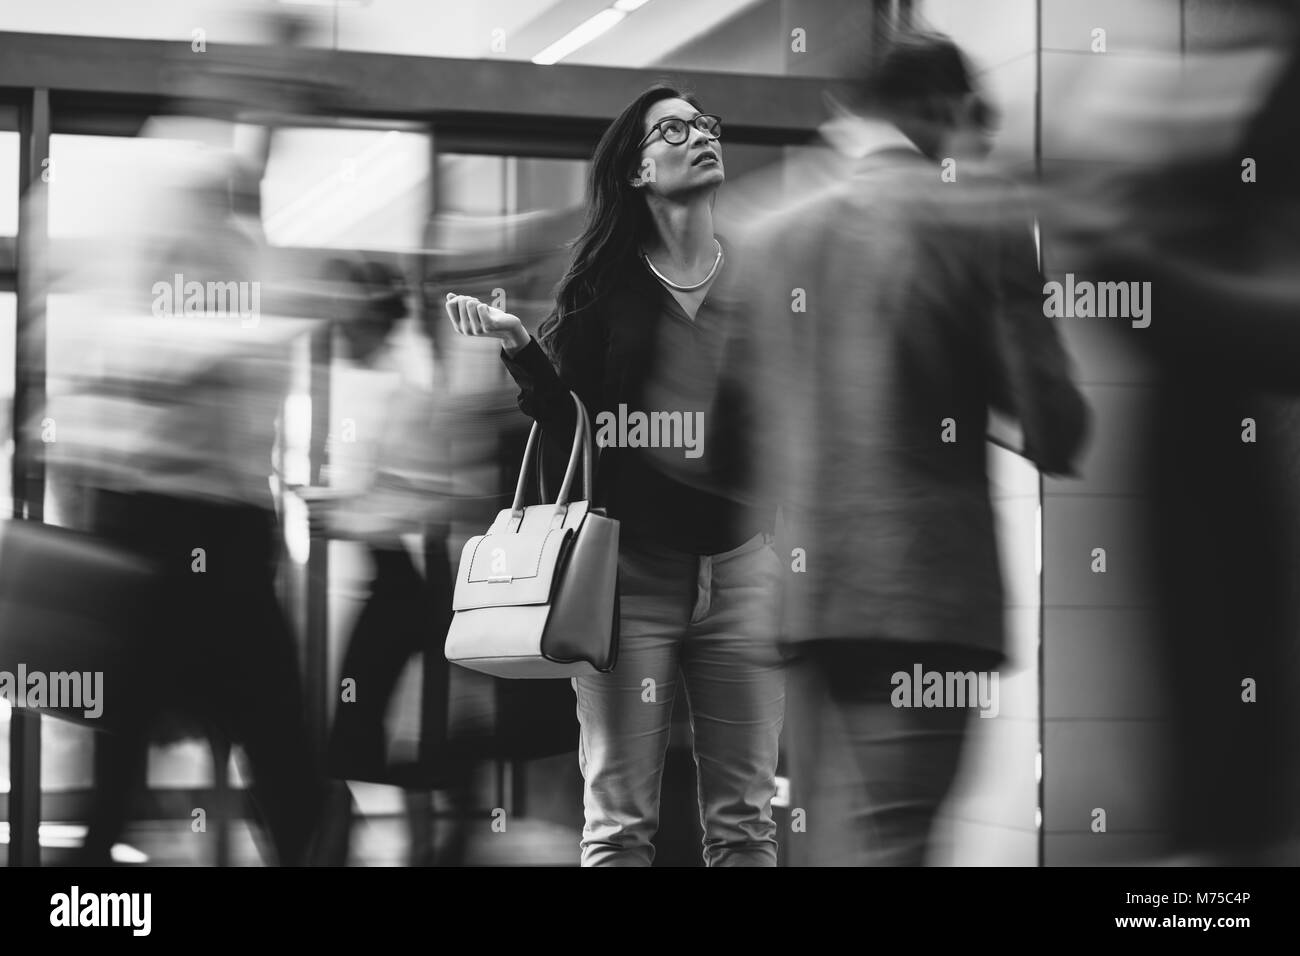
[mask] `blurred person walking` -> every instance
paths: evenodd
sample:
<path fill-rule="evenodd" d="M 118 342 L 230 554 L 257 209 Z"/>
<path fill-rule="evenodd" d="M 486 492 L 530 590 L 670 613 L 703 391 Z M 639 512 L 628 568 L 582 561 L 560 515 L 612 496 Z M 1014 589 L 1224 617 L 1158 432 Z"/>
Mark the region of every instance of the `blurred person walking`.
<path fill-rule="evenodd" d="M 282 543 L 272 487 L 275 452 L 289 387 L 293 344 L 336 305 L 318 286 L 296 284 L 277 268 L 262 227 L 261 194 L 274 128 L 282 117 L 321 113 L 337 91 L 331 83 L 304 72 L 296 49 L 311 28 L 308 20 L 288 11 L 269 11 L 257 24 L 272 42 L 204 55 L 201 66 L 187 53 L 161 64 L 174 100 L 142 135 L 155 136 L 169 161 L 136 184 L 114 181 L 107 187 L 134 200 L 123 205 L 116 235 L 77 269 L 92 278 L 84 292 L 98 293 L 88 315 L 66 331 L 82 333 L 67 382 L 50 392 L 49 415 L 60 423 L 60 439 L 46 447 L 54 471 L 70 474 L 85 492 L 86 522 L 93 531 L 146 559 L 158 571 L 150 624 L 138 638 L 146 662 L 140 680 L 147 691 L 132 697 L 128 731 L 97 737 L 95 801 L 80 862 L 109 863 L 114 843 L 128 820 L 131 791 L 145 784 L 150 740 L 168 729 L 163 717 L 182 717 L 182 734 L 198 723 L 209 734 L 219 757 L 230 742 L 241 745 L 252 771 L 251 794 L 271 845 L 267 858 L 284 866 L 320 860 L 329 837 L 318 826 L 330 795 L 305 720 L 297 644 L 276 595 Z M 162 146 L 171 138 L 203 142 L 203 148 Z"/>
<path fill-rule="evenodd" d="M 306 863 L 326 791 L 304 720 L 296 643 L 279 604 L 275 584 L 282 549 L 270 481 L 280 408 L 288 391 L 289 342 L 307 323 L 272 318 L 271 311 L 289 306 L 263 287 L 265 266 L 257 223 L 241 220 L 232 206 L 232 162 L 223 157 L 215 164 L 187 168 L 188 186 L 154 197 L 156 209 L 174 201 L 180 228 L 150 226 L 119 300 L 106 299 L 79 357 L 84 372 L 50 406 L 63 431 L 51 451 L 53 468 L 69 470 L 87 491 L 89 529 L 150 561 L 159 574 L 148 632 L 141 635 L 147 691 L 133 697 L 128 729 L 98 738 L 96 759 L 96 795 L 80 862 L 106 865 L 129 816 L 129 798 L 145 782 L 148 748 L 167 716 L 183 718 L 244 748 L 253 774 L 252 791 L 280 864 Z M 204 292 L 179 311 L 170 293 L 176 276 Z M 259 307 L 234 309 L 228 290 L 255 290 Z M 154 289 L 152 315 L 144 290 Z"/>
<path fill-rule="evenodd" d="M 990 675 L 1004 660 L 1003 594 L 986 466 L 986 435 L 991 408 L 1017 417 L 1024 432 L 1024 453 L 1046 473 L 1069 474 L 1085 433 L 1085 408 L 1050 320 L 1044 317 L 1030 217 L 1003 182 L 976 173 L 988 136 L 985 105 L 959 49 L 943 36 L 909 35 L 897 38 L 871 66 L 855 96 L 822 131 L 835 154 L 817 153 L 806 178 L 793 166 L 785 178 L 815 185 L 757 224 L 744 258 L 747 332 L 734 338 L 726 378 L 751 395 L 760 494 L 780 495 L 785 537 L 798 549 L 786 581 L 784 633 L 792 658 L 790 725 L 793 799 L 808 810 L 809 858 L 814 864 L 919 865 L 925 861 L 937 812 L 953 785 L 975 701 L 922 702 L 899 696 L 899 673 Z M 827 766 L 832 743 L 851 755 L 852 767 Z M 850 808 L 848 820 L 827 818 L 835 799 Z M 942 159 L 956 160 L 956 180 L 943 176 Z"/>
<path fill-rule="evenodd" d="M 375 262 L 336 260 L 329 264 L 330 279 L 343 290 L 339 299 L 349 303 L 351 313 L 337 324 L 345 362 L 333 370 L 335 405 L 344 411 L 331 447 L 328 489 L 301 488 L 297 493 L 306 500 L 312 536 L 365 543 L 373 573 L 368 598 L 353 627 L 340 673 L 355 682 L 356 698 L 336 706 L 328 753 L 328 770 L 341 779 L 384 781 L 389 775 L 385 726 L 386 708 L 407 660 L 428 644 L 438 627 L 430 595 L 402 537 L 421 533 L 436 486 L 432 455 L 420 463 L 413 455 L 429 447 L 425 437 L 433 421 L 432 393 L 403 371 L 395 330 L 407 311 L 400 277 Z"/>
<path fill-rule="evenodd" d="M 620 521 L 621 640 L 617 669 L 609 675 L 575 678 L 586 814 L 581 857 L 583 865 L 647 866 L 653 862 L 662 779 L 674 700 L 681 687 L 691 714 L 707 866 L 776 865 L 776 829 L 771 812 L 784 703 L 784 676 L 773 638 L 780 564 L 772 547 L 773 512 L 728 498 L 715 478 L 730 468 L 704 436 L 728 431 L 720 421 L 688 431 L 718 407 L 717 390 L 727 328 L 714 288 L 728 261 L 728 250 L 714 232 L 712 210 L 715 194 L 724 181 L 720 121 L 679 90 L 657 85 L 636 98 L 607 129 L 592 158 L 588 219 L 551 313 L 535 341 L 518 318 L 467 296 L 449 294 L 445 308 L 461 334 L 494 336 L 503 342 L 503 361 L 520 386 L 519 408 L 542 424 L 548 456 L 557 464 L 566 458 L 576 419 L 570 389 L 583 401 L 598 431 L 597 503 Z M 675 418 L 681 429 L 653 447 L 614 423 L 652 412 Z"/>
<path fill-rule="evenodd" d="M 438 635 L 450 621 L 450 586 L 443 539 L 427 535 L 445 485 L 429 432 L 436 425 L 431 370 L 422 366 L 423 340 L 402 335 L 407 309 L 402 275 L 375 261 L 336 259 L 325 267 L 344 314 L 336 325 L 344 361 L 331 369 L 337 433 L 330 449 L 328 488 L 296 488 L 307 505 L 312 537 L 362 543 L 369 557 L 372 574 L 364 606 L 354 621 L 338 674 L 349 686 L 336 702 L 326 756 L 326 771 L 336 779 L 400 785 L 407 791 L 414 860 L 425 852 L 425 807 L 417 793 L 430 783 L 418 761 L 392 758 L 387 717 L 407 662 L 425 652 L 441 655 Z M 334 863 L 345 864 L 353 809 L 339 805 Z M 419 539 L 424 567 L 418 568 L 406 539 Z"/>

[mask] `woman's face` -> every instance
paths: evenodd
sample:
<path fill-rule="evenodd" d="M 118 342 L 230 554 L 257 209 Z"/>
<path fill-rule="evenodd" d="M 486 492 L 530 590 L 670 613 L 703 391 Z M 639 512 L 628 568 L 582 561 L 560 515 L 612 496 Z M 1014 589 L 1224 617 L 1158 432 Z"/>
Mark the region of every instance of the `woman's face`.
<path fill-rule="evenodd" d="M 643 188 L 657 195 L 680 198 L 694 192 L 715 190 L 725 179 L 720 141 L 691 124 L 701 112 L 684 100 L 673 98 L 656 102 L 648 110 L 643 121 L 643 134 L 646 138 L 640 154 L 639 168 L 632 171 L 632 178 Z M 655 126 L 666 120 L 680 120 L 685 122 L 686 140 L 675 146 L 665 138 L 665 126 Z"/>

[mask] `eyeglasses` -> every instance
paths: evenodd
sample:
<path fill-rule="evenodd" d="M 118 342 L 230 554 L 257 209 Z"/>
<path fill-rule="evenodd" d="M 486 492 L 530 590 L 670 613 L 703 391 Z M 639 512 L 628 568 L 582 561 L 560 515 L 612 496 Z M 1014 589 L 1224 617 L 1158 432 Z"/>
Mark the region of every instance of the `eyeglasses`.
<path fill-rule="evenodd" d="M 678 117 L 672 117 L 661 120 L 654 125 L 639 144 L 638 149 L 644 147 L 657 130 L 667 144 L 675 146 L 685 143 L 689 137 L 689 131 L 692 127 L 715 139 L 719 139 L 721 135 L 721 118 L 712 114 L 699 114 L 689 121 Z"/>

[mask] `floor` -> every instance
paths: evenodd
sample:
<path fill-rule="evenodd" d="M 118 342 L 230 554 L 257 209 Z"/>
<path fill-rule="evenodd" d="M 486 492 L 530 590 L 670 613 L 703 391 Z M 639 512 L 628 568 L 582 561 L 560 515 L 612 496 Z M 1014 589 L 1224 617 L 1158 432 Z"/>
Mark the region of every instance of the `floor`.
<path fill-rule="evenodd" d="M 542 821 L 518 820 L 508 823 L 505 833 L 493 831 L 491 819 L 486 819 L 481 832 L 469 838 L 465 866 L 577 866 L 578 832 Z M 139 821 L 131 827 L 114 851 L 115 860 L 124 866 L 205 866 L 216 865 L 215 832 L 195 833 L 187 820 L 164 821 Z M 410 850 L 409 829 L 406 820 L 399 816 L 360 818 L 353 828 L 349 866 L 408 866 Z M 42 863 L 49 867 L 68 863 L 84 837 L 84 825 L 46 823 L 41 826 Z M 230 828 L 230 866 L 260 866 L 265 865 L 255 830 L 243 821 L 234 821 Z M 8 826 L 0 822 L 0 866 L 8 863 Z"/>

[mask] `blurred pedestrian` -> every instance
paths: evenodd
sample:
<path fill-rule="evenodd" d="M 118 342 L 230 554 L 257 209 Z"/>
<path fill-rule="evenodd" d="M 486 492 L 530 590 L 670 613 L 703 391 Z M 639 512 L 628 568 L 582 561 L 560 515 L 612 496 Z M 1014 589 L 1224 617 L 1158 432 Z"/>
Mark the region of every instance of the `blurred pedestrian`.
<path fill-rule="evenodd" d="M 898 693 L 918 673 L 961 674 L 991 681 L 1004 659 L 1003 593 L 986 465 L 986 435 L 991 409 L 1020 419 L 1026 455 L 1046 473 L 1069 474 L 1084 437 L 1085 408 L 1050 320 L 1044 317 L 1030 215 L 1004 183 L 979 172 L 989 110 L 958 47 L 944 37 L 917 34 L 899 37 L 883 52 L 822 134 L 833 154 L 810 159 L 815 185 L 754 225 L 744 258 L 744 332 L 733 339 L 728 378 L 750 393 L 759 437 L 752 454 L 763 480 L 755 494 L 778 494 L 792 555 L 785 596 L 784 636 L 795 661 L 790 709 L 793 800 L 807 810 L 811 862 L 917 866 L 925 861 L 935 818 L 956 776 L 975 700 L 921 702 L 919 690 Z M 827 766 L 831 742 L 842 743 L 855 764 L 848 768 Z M 827 818 L 833 796 L 849 807 L 850 819 Z M 788 182 L 806 182 L 797 164 L 785 172 Z"/>

